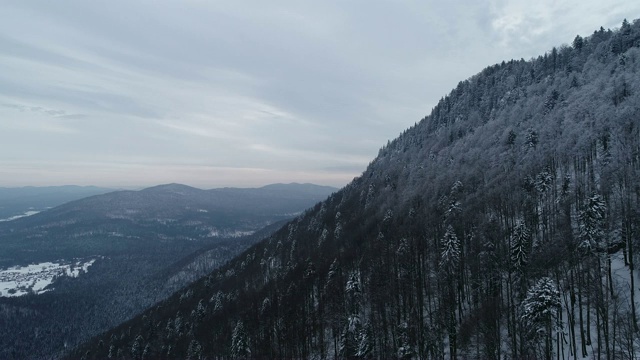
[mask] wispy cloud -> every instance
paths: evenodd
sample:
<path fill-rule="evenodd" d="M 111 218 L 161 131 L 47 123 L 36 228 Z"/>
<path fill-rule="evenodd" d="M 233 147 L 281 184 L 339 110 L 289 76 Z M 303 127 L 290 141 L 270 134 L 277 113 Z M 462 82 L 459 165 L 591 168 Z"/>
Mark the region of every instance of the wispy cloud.
<path fill-rule="evenodd" d="M 529 57 L 540 54 L 553 46 L 558 46 L 564 43 L 570 43 L 575 35 L 587 36 L 601 26 L 608 28 L 618 27 L 624 17 L 638 16 L 639 5 L 628 1 L 615 1 L 607 2 L 572 0 L 564 1 L 549 0 L 533 1 L 517 0 L 513 1 L 501 0 L 492 0 L 490 8 L 491 19 L 491 26 L 502 47 L 514 49 L 523 53 L 522 57 Z"/>
<path fill-rule="evenodd" d="M 293 2 L 289 3 L 176 1 L 157 2 L 113 0 L 108 5 L 80 0 L 68 0 L 63 7 L 52 1 L 39 0 L 4 4 L 0 17 L 0 127 L 0 185 L 76 183 L 80 184 L 125 185 L 183 182 L 203 186 L 296 181 L 322 182 L 341 186 L 360 173 L 377 153 L 379 147 L 429 113 L 438 100 L 462 80 L 495 62 L 541 54 L 553 47 L 568 42 L 578 33 L 586 35 L 601 25 L 611 27 L 640 12 L 640 4 L 628 1 L 507 1 L 503 0 L 434 2 Z"/>

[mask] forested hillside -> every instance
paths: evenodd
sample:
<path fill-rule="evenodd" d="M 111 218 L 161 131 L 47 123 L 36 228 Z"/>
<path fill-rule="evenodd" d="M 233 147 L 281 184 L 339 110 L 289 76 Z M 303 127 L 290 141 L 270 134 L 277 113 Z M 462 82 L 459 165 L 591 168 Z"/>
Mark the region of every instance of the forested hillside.
<path fill-rule="evenodd" d="M 188 284 L 228 261 L 254 243 L 277 230 L 283 223 L 328 196 L 335 188 L 306 184 L 282 184 L 253 189 L 239 189 L 231 188 L 203 190 L 177 184 L 169 184 L 137 191 L 118 191 L 74 201 L 34 215 L 0 223 L 0 359 L 35 359 L 60 356 L 66 350 L 134 316 Z"/>
<path fill-rule="evenodd" d="M 99 358 L 311 358 L 544 359 L 563 358 L 633 359 L 640 353 L 640 335 L 638 331 L 637 254 L 640 226 L 640 20 L 624 22 L 618 31 L 600 29 L 588 37 L 575 37 L 570 45 L 558 47 L 530 61 L 514 60 L 494 65 L 460 84 L 423 119 L 384 147 L 360 177 L 226 265 L 130 321 L 75 350 L 70 357 Z"/>

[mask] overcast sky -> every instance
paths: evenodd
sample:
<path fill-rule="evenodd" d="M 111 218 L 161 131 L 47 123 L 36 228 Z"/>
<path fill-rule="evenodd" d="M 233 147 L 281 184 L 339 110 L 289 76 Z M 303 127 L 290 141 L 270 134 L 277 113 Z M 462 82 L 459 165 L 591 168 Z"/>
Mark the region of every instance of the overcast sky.
<path fill-rule="evenodd" d="M 624 17 L 631 21 L 640 14 L 640 2 L 627 0 L 513 1 L 206 1 L 202 0 L 150 1 L 56 1 L 3 1 L 0 10 L 0 186 L 79 184 L 119 187 L 145 186 L 174 182 L 205 188 L 225 186 L 257 186 L 277 182 L 305 182 L 341 186 L 362 172 L 382 145 L 425 116 L 460 81 L 499 61 L 539 56 L 553 47 L 569 43 L 577 34 L 588 36 L 599 27 L 618 28 Z"/>

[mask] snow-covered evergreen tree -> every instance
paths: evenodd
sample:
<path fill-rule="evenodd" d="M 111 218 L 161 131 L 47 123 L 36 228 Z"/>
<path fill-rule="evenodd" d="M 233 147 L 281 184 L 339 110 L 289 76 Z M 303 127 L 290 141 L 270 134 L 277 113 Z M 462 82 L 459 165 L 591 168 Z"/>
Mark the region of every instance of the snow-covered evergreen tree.
<path fill-rule="evenodd" d="M 358 343 L 358 347 L 356 356 L 360 358 L 367 358 L 371 356 L 371 352 L 373 347 L 373 340 L 374 338 L 372 332 L 371 324 L 367 321 L 362 327 L 359 336 Z"/>
<path fill-rule="evenodd" d="M 319 247 L 325 242 L 328 237 L 329 233 L 327 229 L 325 228 L 323 228 L 323 229 L 320 236 L 318 240 L 318 247 Z"/>
<path fill-rule="evenodd" d="M 251 356 L 251 350 L 249 346 L 248 339 L 247 335 L 245 331 L 243 321 L 238 321 L 233 331 L 232 336 L 231 352 L 231 356 L 235 358 L 243 358 Z"/>
<path fill-rule="evenodd" d="M 340 354 L 345 357 L 353 357 L 359 352 L 362 327 L 360 316 L 360 312 L 362 307 L 362 286 L 360 280 L 360 276 L 359 272 L 355 271 L 349 275 L 345 288 L 346 302 L 347 318 L 347 322 L 340 336 Z"/>
<path fill-rule="evenodd" d="M 528 251 L 530 239 L 530 232 L 523 221 L 519 220 L 514 227 L 511 238 L 511 261 L 516 271 L 522 273 L 528 262 Z"/>
<path fill-rule="evenodd" d="M 350 276 L 348 280 L 346 285 L 345 292 L 347 296 L 347 302 L 348 310 L 350 314 L 357 314 L 360 312 L 362 296 L 362 287 L 360 281 L 358 272 L 353 272 Z"/>
<path fill-rule="evenodd" d="M 340 337 L 339 350 L 339 354 L 344 358 L 351 358 L 357 355 L 359 348 L 359 344 L 361 328 L 361 323 L 359 315 L 353 314 L 348 316 L 347 321 L 343 330 Z"/>
<path fill-rule="evenodd" d="M 390 222 L 393 218 L 393 213 L 392 209 L 388 209 L 385 214 L 383 219 L 383 223 L 385 223 Z"/>
<path fill-rule="evenodd" d="M 370 184 L 367 193 L 365 203 L 365 208 L 367 208 L 372 204 L 375 194 L 375 188 L 373 184 Z"/>
<path fill-rule="evenodd" d="M 600 195 L 594 193 L 587 201 L 582 212 L 581 212 L 579 216 L 580 248 L 589 252 L 596 252 L 604 250 L 601 242 L 604 236 L 604 230 L 606 209 L 606 205 Z"/>
<path fill-rule="evenodd" d="M 151 351 L 149 343 L 147 343 L 144 348 L 143 352 L 142 353 L 142 360 L 145 360 L 150 359 L 150 353 Z"/>
<path fill-rule="evenodd" d="M 527 293 L 526 297 L 522 303 L 522 315 L 521 320 L 528 335 L 533 339 L 538 339 L 550 334 L 549 332 L 556 328 L 558 324 L 561 305 L 560 294 L 554 281 L 546 276 L 537 281 Z"/>
<path fill-rule="evenodd" d="M 553 181 L 553 177 L 549 171 L 545 170 L 541 172 L 536 176 L 534 183 L 536 191 L 541 195 L 547 192 L 551 189 L 551 186 Z"/>
<path fill-rule="evenodd" d="M 218 313 L 222 311 L 224 294 L 220 291 L 219 291 L 211 298 L 210 302 L 213 302 L 213 313 Z"/>
<path fill-rule="evenodd" d="M 196 317 L 198 321 L 199 322 L 203 320 L 206 313 L 206 307 L 203 299 L 201 299 L 198 304 L 196 310 Z"/>
<path fill-rule="evenodd" d="M 441 201 L 445 207 L 445 221 L 450 222 L 462 213 L 462 206 L 459 200 L 459 197 L 462 192 L 464 188 L 462 182 L 456 181 L 450 190 L 449 196 L 444 197 Z"/>
<path fill-rule="evenodd" d="M 453 354 L 453 358 L 455 358 L 456 349 L 457 327 L 455 316 L 456 308 L 456 300 L 455 291 L 458 280 L 460 256 L 460 243 L 454 231 L 453 227 L 449 224 L 443 239 L 443 249 L 441 255 L 439 267 L 443 273 L 444 289 L 446 289 L 444 293 L 446 317 L 446 327 L 448 331 L 450 348 L 450 352 Z M 404 353 L 403 357 L 411 357 L 411 354 L 407 352 L 408 350 L 407 346 L 400 344 L 398 351 L 398 356 L 401 357 L 400 350 L 403 349 Z"/>
<path fill-rule="evenodd" d="M 460 257 L 460 243 L 458 239 L 452 226 L 449 225 L 444 236 L 443 241 L 443 249 L 441 254 L 441 258 L 440 265 L 441 270 L 446 271 L 452 273 L 456 271 L 456 267 L 459 261 Z"/>
<path fill-rule="evenodd" d="M 131 351 L 132 358 L 137 359 L 141 358 L 142 352 L 142 343 L 144 340 L 141 335 L 137 335 L 132 346 Z"/>
<path fill-rule="evenodd" d="M 198 360 L 202 358 L 202 348 L 198 341 L 194 340 L 192 340 L 189 345 L 187 352 L 187 359 L 190 360 Z"/>
<path fill-rule="evenodd" d="M 179 311 L 178 312 L 174 321 L 174 331 L 177 337 L 178 336 L 182 336 L 182 334 L 184 326 L 182 317 Z"/>

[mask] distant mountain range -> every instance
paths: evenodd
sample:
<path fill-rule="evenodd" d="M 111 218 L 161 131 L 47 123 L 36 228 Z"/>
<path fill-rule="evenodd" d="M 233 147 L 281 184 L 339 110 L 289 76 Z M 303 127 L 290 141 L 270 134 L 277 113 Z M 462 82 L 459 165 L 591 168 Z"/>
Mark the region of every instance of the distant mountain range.
<path fill-rule="evenodd" d="M 136 191 L 115 191 L 75 200 L 35 214 L 0 223 L 0 320 L 9 327 L 0 327 L 0 358 L 38 357 L 63 351 L 67 347 L 118 324 L 225 262 L 254 242 L 276 230 L 282 223 L 322 200 L 337 189 L 309 184 L 278 184 L 252 189 L 229 188 L 204 190 L 178 184 L 168 184 Z M 63 194 L 55 195 L 55 188 L 18 190 L 13 199 L 19 203 L 21 193 L 44 204 L 46 199 L 61 199 L 79 194 L 79 188 L 60 188 Z M 103 191 L 93 187 L 90 192 Z M 4 189 L 6 195 L 11 189 Z"/>
<path fill-rule="evenodd" d="M 0 267 L 24 265 L 34 261 L 47 261 L 53 256 L 58 258 L 77 257 L 99 254 L 105 255 L 114 249 L 114 243 L 122 242 L 125 238 L 155 241 L 174 237 L 192 241 L 204 241 L 219 238 L 231 238 L 250 234 L 272 223 L 294 216 L 334 192 L 336 188 L 307 184 L 278 184 L 257 188 L 227 188 L 204 190 L 178 184 L 167 184 L 136 191 L 115 191 L 70 202 L 34 215 L 0 223 L 0 244 L 5 250 L 0 258 Z M 54 199 L 53 188 L 47 188 L 43 193 Z M 112 241 L 94 241 L 101 237 L 109 237 Z M 41 247 L 43 238 L 49 242 Z"/>
<path fill-rule="evenodd" d="M 95 195 L 102 194 L 113 191 L 112 189 L 90 186 L 70 186 L 32 187 L 0 187 L 0 220 L 21 216 L 28 212 L 39 212 L 75 200 Z"/>

